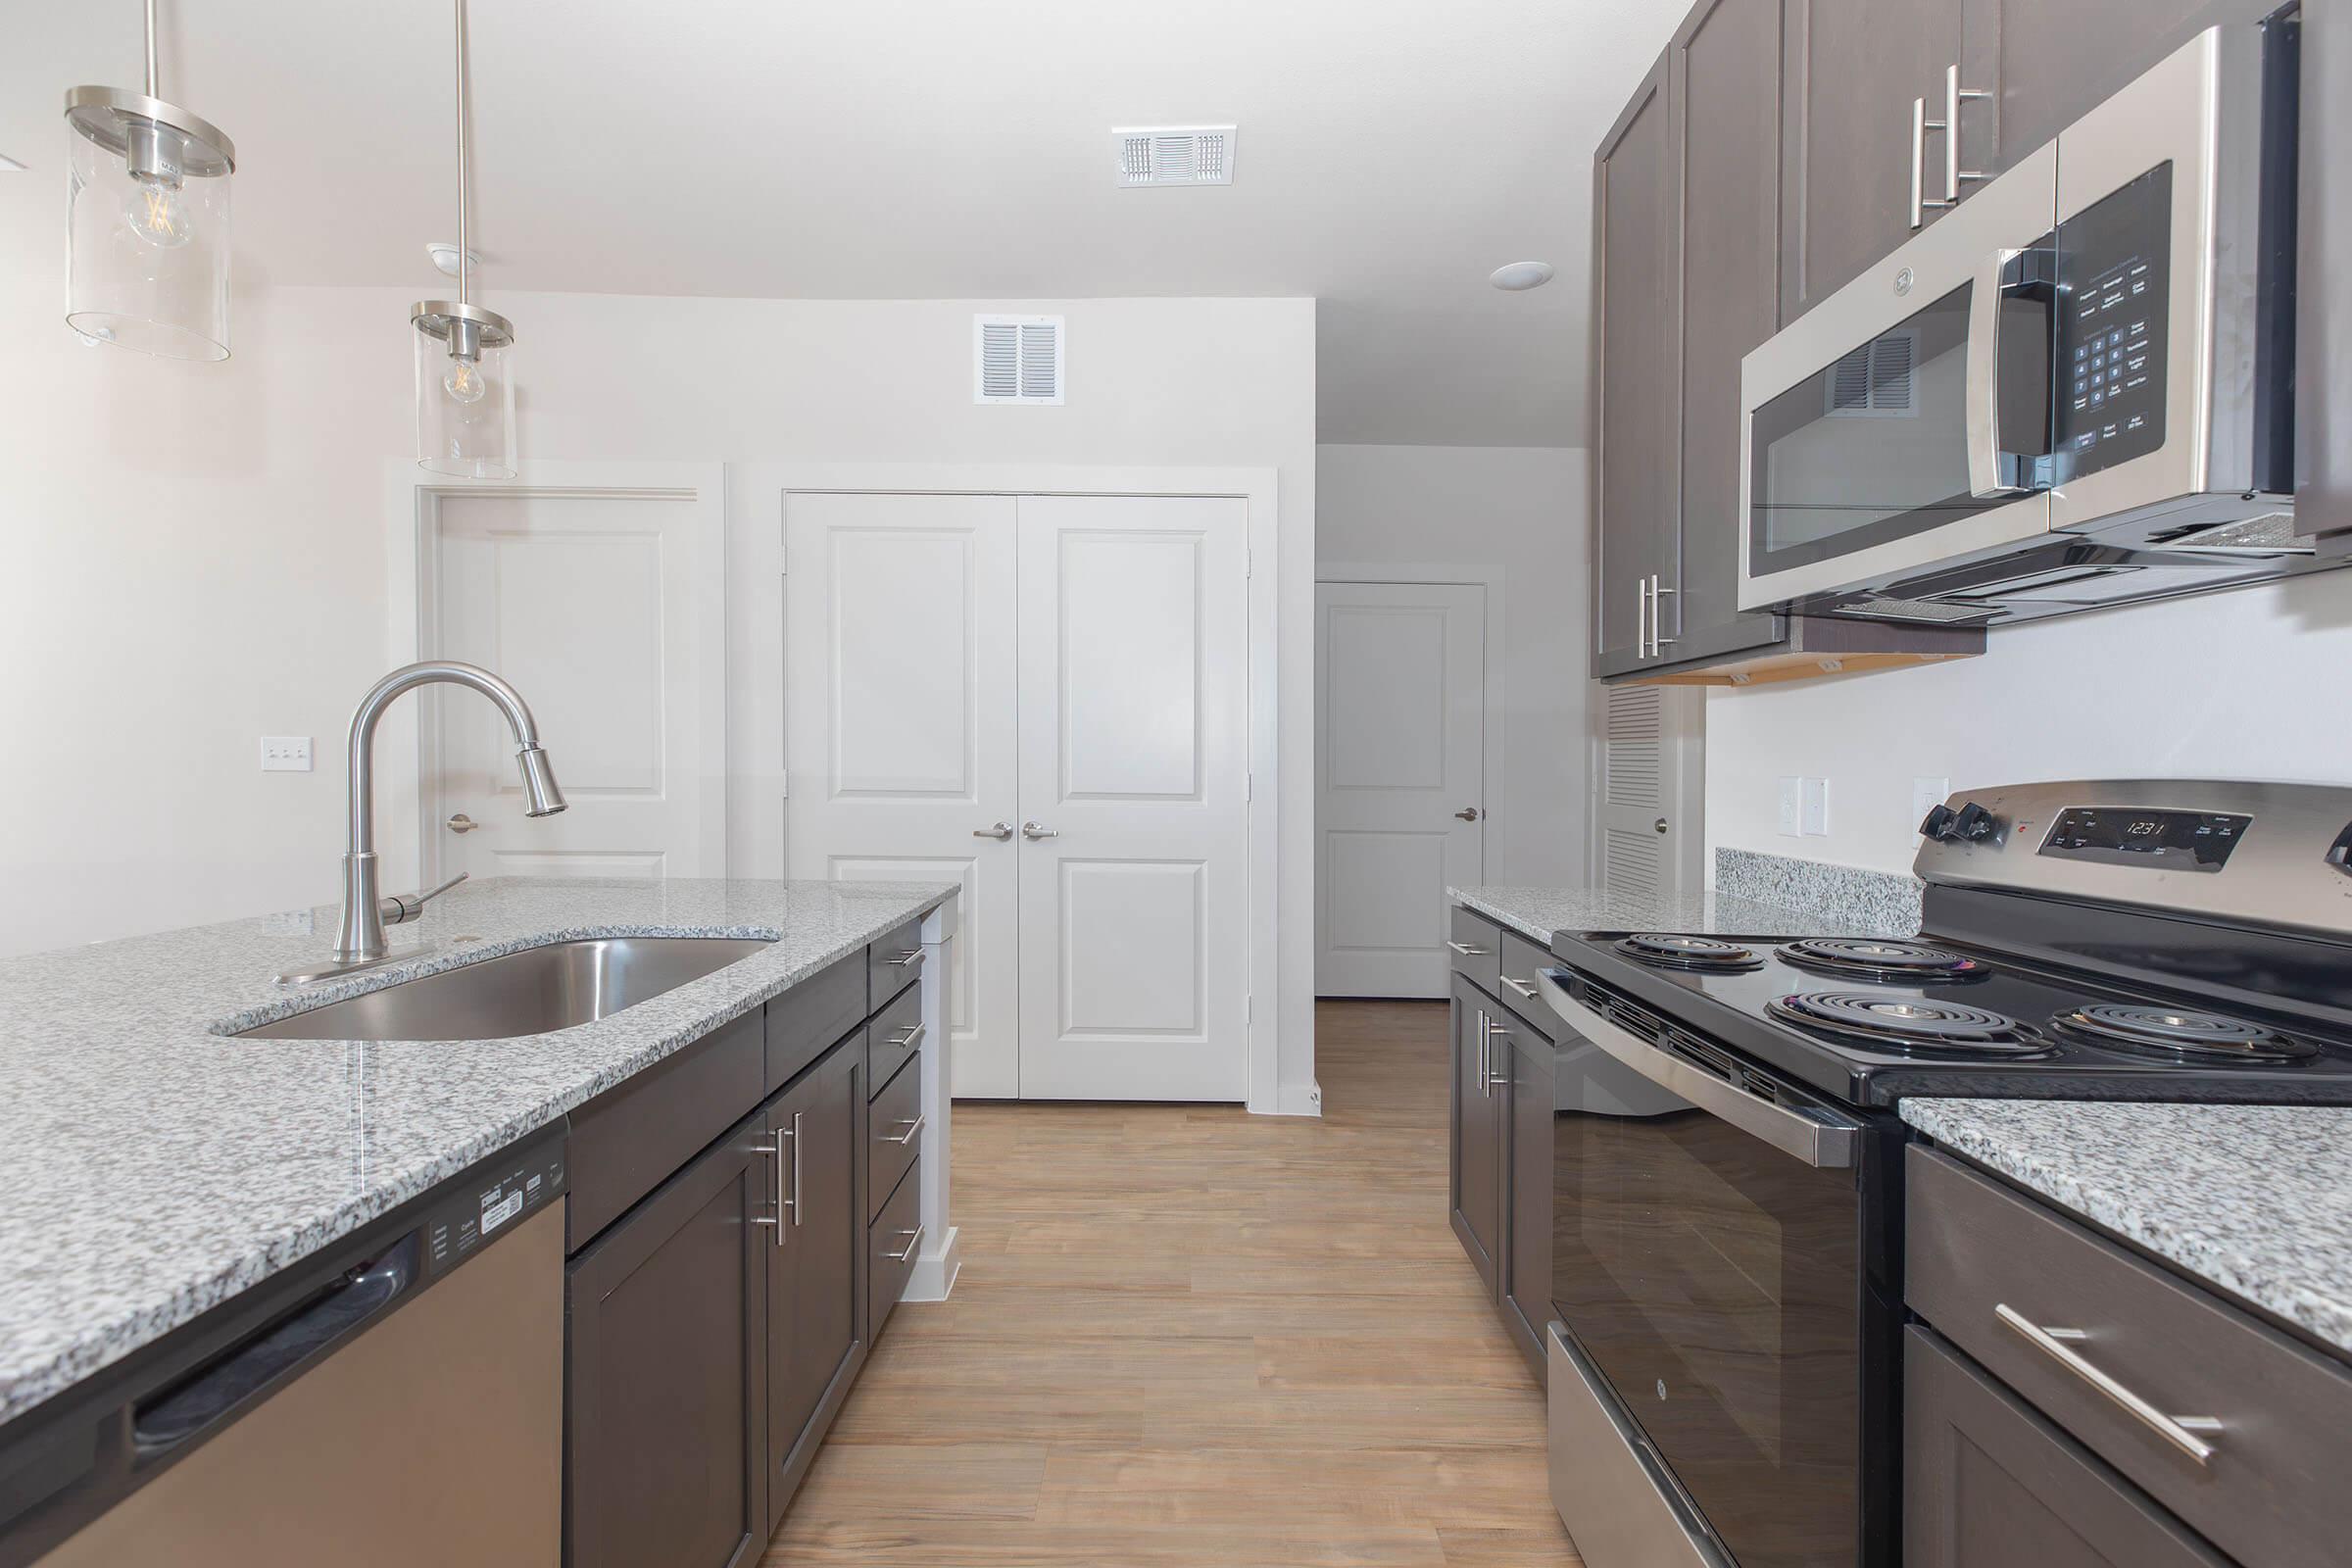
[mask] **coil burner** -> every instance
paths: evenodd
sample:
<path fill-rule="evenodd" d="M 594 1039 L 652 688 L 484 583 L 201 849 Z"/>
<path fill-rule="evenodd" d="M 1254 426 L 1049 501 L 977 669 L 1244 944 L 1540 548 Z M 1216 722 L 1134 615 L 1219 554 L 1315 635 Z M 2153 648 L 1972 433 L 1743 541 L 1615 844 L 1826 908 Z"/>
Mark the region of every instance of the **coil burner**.
<path fill-rule="evenodd" d="M 2039 1055 L 2048 1050 L 2046 1042 L 2020 1022 L 1990 1010 L 1939 1000 L 1831 992 L 1810 992 L 1787 995 L 1767 1003 L 1766 1012 L 1782 1020 L 1835 1037 L 1844 1043 L 1877 1049 L 1994 1056 Z"/>

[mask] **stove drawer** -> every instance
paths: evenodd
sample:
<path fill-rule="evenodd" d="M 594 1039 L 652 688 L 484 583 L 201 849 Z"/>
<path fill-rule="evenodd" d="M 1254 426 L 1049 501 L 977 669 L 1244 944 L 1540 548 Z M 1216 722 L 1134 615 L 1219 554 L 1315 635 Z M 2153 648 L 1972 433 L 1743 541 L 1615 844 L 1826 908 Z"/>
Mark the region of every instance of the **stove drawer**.
<path fill-rule="evenodd" d="M 2352 1491 L 2340 1480 L 2341 1435 L 2352 1428 L 2352 1371 L 2034 1200 L 1943 1155 L 1914 1144 L 1906 1153 L 1906 1299 L 1913 1311 L 2170 1510 L 2239 1561 L 2283 1567 L 2341 1563 L 2340 1543 L 2352 1535 Z"/>
<path fill-rule="evenodd" d="M 1457 906 L 1451 909 L 1448 948 L 1452 969 L 1492 996 L 1497 992 L 1501 930 L 1496 923 L 1470 909 Z"/>

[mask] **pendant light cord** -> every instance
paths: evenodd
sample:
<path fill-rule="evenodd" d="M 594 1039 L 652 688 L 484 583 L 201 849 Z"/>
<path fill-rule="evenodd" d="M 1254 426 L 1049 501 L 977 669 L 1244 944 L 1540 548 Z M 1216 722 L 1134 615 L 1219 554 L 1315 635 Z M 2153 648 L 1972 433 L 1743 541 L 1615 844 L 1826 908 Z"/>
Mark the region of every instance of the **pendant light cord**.
<path fill-rule="evenodd" d="M 161 98 L 157 47 L 156 0 L 145 0 L 144 10 L 145 27 L 145 95 L 152 99 Z"/>
<path fill-rule="evenodd" d="M 459 262 L 459 303 L 468 304 L 469 218 L 467 132 L 467 17 L 466 0 L 455 0 L 457 67 L 458 181 L 460 186 Z"/>

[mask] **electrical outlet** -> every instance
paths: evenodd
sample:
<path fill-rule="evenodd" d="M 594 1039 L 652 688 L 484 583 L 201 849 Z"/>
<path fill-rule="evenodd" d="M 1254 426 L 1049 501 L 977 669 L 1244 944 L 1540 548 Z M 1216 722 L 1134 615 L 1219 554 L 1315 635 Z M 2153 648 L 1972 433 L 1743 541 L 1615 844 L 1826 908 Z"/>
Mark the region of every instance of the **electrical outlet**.
<path fill-rule="evenodd" d="M 1794 777 L 1784 777 L 1778 780 L 1778 832 L 1785 836 L 1795 837 L 1801 834 L 1801 806 L 1802 780 Z"/>
<path fill-rule="evenodd" d="M 1801 829 L 1803 836 L 1826 836 L 1829 832 L 1829 781 L 1824 778 L 1807 778 L 1802 781 Z"/>
<path fill-rule="evenodd" d="M 1916 827 L 1936 806 L 1942 804 L 1950 794 L 1948 777 L 1918 776 L 1912 780 L 1910 825 Z"/>
<path fill-rule="evenodd" d="M 261 738 L 261 768 L 265 771 L 287 771 L 310 772 L 313 768 L 311 737 L 266 736 Z"/>

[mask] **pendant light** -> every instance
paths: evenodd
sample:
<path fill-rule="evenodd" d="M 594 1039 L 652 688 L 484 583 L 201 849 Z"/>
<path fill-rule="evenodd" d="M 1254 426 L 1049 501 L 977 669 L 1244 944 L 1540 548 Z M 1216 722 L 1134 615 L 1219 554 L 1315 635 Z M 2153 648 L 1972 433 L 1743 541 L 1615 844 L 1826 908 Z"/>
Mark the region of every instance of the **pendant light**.
<path fill-rule="evenodd" d="M 69 126 L 69 323 L 86 338 L 167 358 L 215 362 L 228 357 L 229 192 L 236 155 L 228 137 L 204 120 L 159 98 L 155 0 L 145 0 L 145 91 L 90 86 L 74 87 L 66 96 L 64 114 Z"/>
<path fill-rule="evenodd" d="M 417 302 L 411 311 L 415 341 L 417 464 L 428 470 L 470 478 L 510 479 L 515 476 L 512 367 L 513 325 L 507 318 L 470 302 L 467 99 L 468 55 L 466 0 L 455 0 L 459 221 L 457 300 Z"/>

